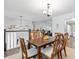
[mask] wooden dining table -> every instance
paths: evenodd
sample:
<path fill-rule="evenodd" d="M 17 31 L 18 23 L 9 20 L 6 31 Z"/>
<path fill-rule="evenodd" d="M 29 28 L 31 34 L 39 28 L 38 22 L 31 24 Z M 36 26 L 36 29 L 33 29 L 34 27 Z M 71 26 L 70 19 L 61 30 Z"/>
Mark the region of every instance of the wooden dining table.
<path fill-rule="evenodd" d="M 29 41 L 30 45 L 34 45 L 37 49 L 37 59 L 42 59 L 41 47 L 42 48 L 46 46 L 46 45 L 50 45 L 51 44 L 55 41 L 54 38 L 49 38 L 51 39 L 44 40 L 41 38 L 42 39 L 37 39 L 31 40 Z"/>

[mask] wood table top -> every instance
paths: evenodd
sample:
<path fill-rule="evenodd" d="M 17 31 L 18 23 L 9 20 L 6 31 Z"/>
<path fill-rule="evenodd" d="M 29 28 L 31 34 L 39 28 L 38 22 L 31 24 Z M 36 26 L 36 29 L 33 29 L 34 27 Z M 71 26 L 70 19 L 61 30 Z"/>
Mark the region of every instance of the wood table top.
<path fill-rule="evenodd" d="M 54 42 L 55 41 L 54 38 L 49 39 L 45 40 L 41 39 L 32 40 L 28 41 L 31 42 L 29 43 L 37 47 L 41 47 L 45 45 L 47 45 Z"/>

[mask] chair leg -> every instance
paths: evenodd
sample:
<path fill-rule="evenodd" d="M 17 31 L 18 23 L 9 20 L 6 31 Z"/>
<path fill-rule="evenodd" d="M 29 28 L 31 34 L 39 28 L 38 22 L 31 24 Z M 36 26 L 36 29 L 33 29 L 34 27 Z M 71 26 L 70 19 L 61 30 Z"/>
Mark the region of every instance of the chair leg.
<path fill-rule="evenodd" d="M 22 54 L 22 59 L 24 59 L 23 55 Z"/>
<path fill-rule="evenodd" d="M 46 59 L 50 59 L 48 56 Z"/>
<path fill-rule="evenodd" d="M 27 58 L 30 59 L 32 58 Z"/>
<path fill-rule="evenodd" d="M 66 48 L 64 46 L 64 52 L 66 57 L 67 57 Z"/>
<path fill-rule="evenodd" d="M 62 59 L 62 51 L 60 51 L 60 55 L 61 59 Z"/>
<path fill-rule="evenodd" d="M 51 59 L 54 59 L 54 54 L 51 54 Z"/>
<path fill-rule="evenodd" d="M 58 55 L 58 59 L 60 59 L 60 53 L 58 51 L 57 57 Z"/>

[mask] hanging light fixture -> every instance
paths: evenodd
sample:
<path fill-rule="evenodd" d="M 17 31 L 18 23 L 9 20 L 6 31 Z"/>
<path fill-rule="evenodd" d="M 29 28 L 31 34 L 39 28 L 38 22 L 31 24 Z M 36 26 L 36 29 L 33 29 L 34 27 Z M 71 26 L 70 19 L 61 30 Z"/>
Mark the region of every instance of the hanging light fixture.
<path fill-rule="evenodd" d="M 23 29 L 24 26 L 22 24 L 22 20 L 23 16 L 19 16 L 20 18 L 20 22 L 18 28 L 19 29 Z"/>
<path fill-rule="evenodd" d="M 28 25 L 24 25 L 23 27 L 23 16 L 19 16 L 20 18 L 20 23 L 17 29 L 23 30 L 24 29 L 28 29 Z"/>
<path fill-rule="evenodd" d="M 49 0 L 51 1 L 47 1 L 45 10 L 43 12 L 44 15 L 48 16 L 48 17 L 52 15 L 52 6 L 51 2 L 53 1 Z"/>
<path fill-rule="evenodd" d="M 43 11 L 43 14 L 49 17 L 50 16 L 52 15 L 52 11 L 51 7 L 49 3 L 47 3 L 47 7 L 46 10 Z"/>
<path fill-rule="evenodd" d="M 20 20 L 19 25 L 11 25 L 6 29 L 13 30 L 25 30 L 29 29 L 29 26 L 27 25 L 23 25 L 23 18 L 22 20 L 23 16 L 19 16 L 20 19 L 18 20 Z"/>

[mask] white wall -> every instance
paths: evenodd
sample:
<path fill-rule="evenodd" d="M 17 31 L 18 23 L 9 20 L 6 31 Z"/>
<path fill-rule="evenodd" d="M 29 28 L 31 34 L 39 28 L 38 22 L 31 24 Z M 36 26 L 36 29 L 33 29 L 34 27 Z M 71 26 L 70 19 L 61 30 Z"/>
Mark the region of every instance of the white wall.
<path fill-rule="evenodd" d="M 53 33 L 58 32 L 64 33 L 65 32 L 65 28 L 66 22 L 65 24 L 66 20 L 68 20 L 74 18 L 75 18 L 75 13 L 73 12 L 71 13 L 70 13 L 58 16 L 52 18 L 52 31 Z"/>
<path fill-rule="evenodd" d="M 75 18 L 75 13 L 73 12 L 71 13 L 70 13 L 58 16 L 54 17 L 52 17 L 52 21 L 49 21 L 49 19 L 46 23 L 46 21 L 40 22 L 38 22 L 35 24 L 37 29 L 39 28 L 40 30 L 40 28 L 43 29 L 43 28 L 49 30 L 51 30 L 51 26 L 52 27 L 52 31 L 53 33 L 58 32 L 65 32 L 65 21 L 72 18 Z M 10 18 L 5 16 L 4 26 L 5 28 L 9 27 L 9 26 L 14 24 L 15 25 L 20 25 L 20 23 L 19 18 L 17 21 L 17 18 L 15 19 Z M 23 20 L 23 25 L 27 25 L 32 29 L 33 28 L 32 21 Z"/>
<path fill-rule="evenodd" d="M 35 28 L 41 30 L 41 29 L 50 30 L 52 29 L 52 20 L 46 20 L 46 21 L 34 22 L 35 24 Z"/>

